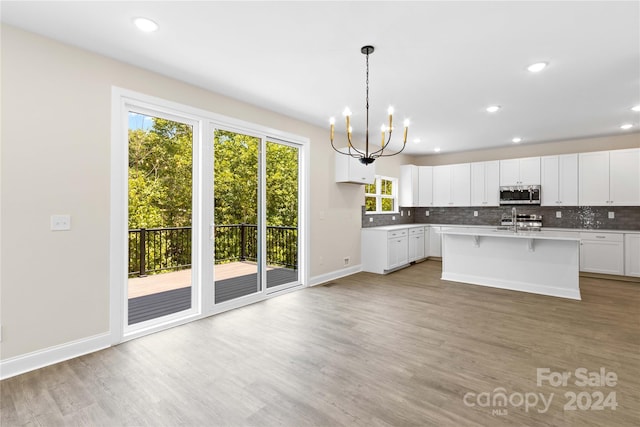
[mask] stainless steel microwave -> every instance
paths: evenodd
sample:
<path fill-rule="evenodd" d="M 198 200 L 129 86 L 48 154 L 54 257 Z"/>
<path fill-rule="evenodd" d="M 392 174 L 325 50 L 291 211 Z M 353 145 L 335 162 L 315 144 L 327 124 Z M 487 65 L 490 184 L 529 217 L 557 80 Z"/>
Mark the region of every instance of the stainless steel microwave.
<path fill-rule="evenodd" d="M 530 186 L 500 186 L 500 205 L 519 205 L 523 204 L 530 205 L 540 205 L 541 201 L 541 185 L 532 185 Z"/>

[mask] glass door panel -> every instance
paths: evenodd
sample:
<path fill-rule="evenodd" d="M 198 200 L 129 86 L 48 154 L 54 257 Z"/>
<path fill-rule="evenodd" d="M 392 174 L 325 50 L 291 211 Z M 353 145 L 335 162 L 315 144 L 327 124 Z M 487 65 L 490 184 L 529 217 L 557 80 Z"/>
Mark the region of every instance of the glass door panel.
<path fill-rule="evenodd" d="M 258 209 L 259 157 L 260 138 L 223 130 L 215 130 L 214 135 L 214 248 L 215 260 L 214 271 L 216 304 L 255 293 L 261 291 L 259 264 L 262 258 L 259 249 L 259 213 Z"/>
<path fill-rule="evenodd" d="M 127 324 L 131 325 L 190 309 L 192 305 L 192 212 L 193 164 L 193 127 L 188 124 L 129 111 L 128 145 L 129 156 L 128 175 L 128 257 L 129 263 L 127 292 L 128 298 L 128 315 Z"/>
<path fill-rule="evenodd" d="M 269 290 L 273 288 L 290 286 L 299 283 L 298 254 L 299 178 L 299 151 L 297 147 L 281 143 L 266 141 L 266 148 L 266 274 L 266 285 Z"/>

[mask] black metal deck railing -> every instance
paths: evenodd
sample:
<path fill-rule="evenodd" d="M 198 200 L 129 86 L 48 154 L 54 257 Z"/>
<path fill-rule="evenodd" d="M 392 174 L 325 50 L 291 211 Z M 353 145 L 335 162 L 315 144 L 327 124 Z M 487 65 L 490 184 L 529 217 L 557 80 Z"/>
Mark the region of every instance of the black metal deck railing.
<path fill-rule="evenodd" d="M 133 229 L 129 230 L 129 277 L 141 277 L 150 274 L 191 268 L 191 227 L 170 227 L 166 228 Z M 258 252 L 257 243 L 257 226 L 251 224 L 215 225 L 215 264 L 238 261 L 256 261 Z M 290 268 L 297 269 L 298 236 L 297 227 L 267 226 L 266 241 L 267 264 Z"/>

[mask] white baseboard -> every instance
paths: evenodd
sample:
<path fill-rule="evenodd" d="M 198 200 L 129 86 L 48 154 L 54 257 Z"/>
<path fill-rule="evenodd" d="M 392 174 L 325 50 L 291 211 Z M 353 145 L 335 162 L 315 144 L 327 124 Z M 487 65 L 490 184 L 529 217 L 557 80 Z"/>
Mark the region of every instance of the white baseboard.
<path fill-rule="evenodd" d="M 468 284 L 518 291 L 577 300 L 581 300 L 581 296 L 579 290 L 570 289 L 527 283 L 516 281 L 512 281 L 496 278 L 479 277 L 462 274 L 443 272 L 441 278 L 443 280 Z"/>
<path fill-rule="evenodd" d="M 55 346 L 0 361 L 0 379 L 6 379 L 27 372 L 64 361 L 110 347 L 111 343 L 111 337 L 110 332 Z"/>
<path fill-rule="evenodd" d="M 347 276 L 357 273 L 362 271 L 362 265 L 360 264 L 354 266 L 331 272 L 316 276 L 310 278 L 309 282 L 309 286 L 314 286 Z"/>

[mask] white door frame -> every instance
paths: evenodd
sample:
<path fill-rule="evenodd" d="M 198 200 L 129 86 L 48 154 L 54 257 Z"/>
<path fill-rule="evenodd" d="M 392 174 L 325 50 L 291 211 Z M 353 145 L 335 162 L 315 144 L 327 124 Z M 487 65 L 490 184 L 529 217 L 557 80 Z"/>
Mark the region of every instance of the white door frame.
<path fill-rule="evenodd" d="M 185 323 L 308 286 L 309 245 L 308 238 L 309 216 L 310 165 L 309 158 L 310 142 L 308 138 L 256 124 L 228 117 L 193 107 L 113 86 L 112 91 L 111 138 L 110 239 L 110 342 L 114 344 Z M 194 143 L 193 207 L 194 215 L 192 227 L 200 231 L 209 230 L 209 239 L 202 237 L 204 232 L 192 243 L 195 256 L 199 257 L 201 267 L 192 276 L 192 286 L 200 286 L 208 278 L 213 282 L 213 245 L 210 227 L 213 223 L 213 209 L 204 209 L 203 206 L 212 206 L 213 180 L 203 179 L 213 168 L 213 146 L 208 137 L 213 135 L 213 130 L 217 128 L 258 136 L 264 140 L 293 143 L 299 147 L 300 159 L 299 240 L 299 269 L 300 285 L 281 291 L 267 294 L 265 284 L 262 292 L 219 304 L 214 304 L 213 286 L 202 286 L 197 292 L 201 297 L 192 299 L 192 311 L 165 317 L 166 322 L 125 331 L 125 284 L 127 279 L 128 251 L 126 235 L 127 229 L 128 181 L 128 111 L 132 106 L 159 114 L 171 116 L 197 124 L 199 137 Z"/>

